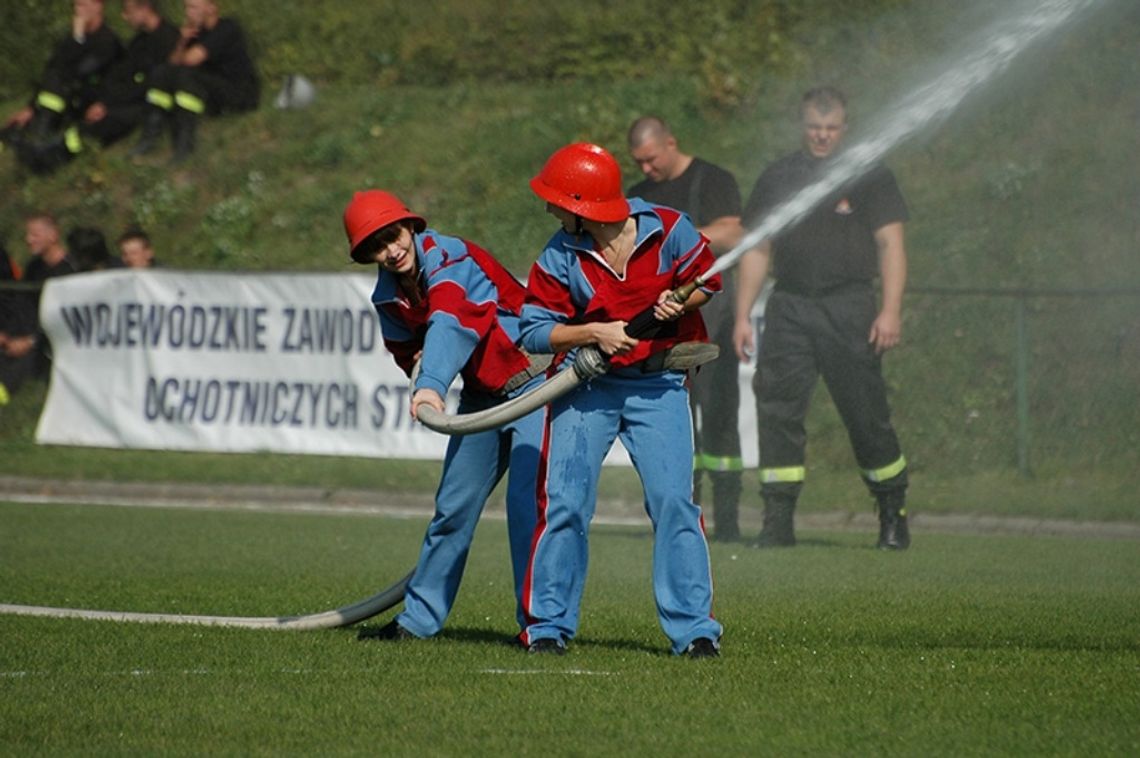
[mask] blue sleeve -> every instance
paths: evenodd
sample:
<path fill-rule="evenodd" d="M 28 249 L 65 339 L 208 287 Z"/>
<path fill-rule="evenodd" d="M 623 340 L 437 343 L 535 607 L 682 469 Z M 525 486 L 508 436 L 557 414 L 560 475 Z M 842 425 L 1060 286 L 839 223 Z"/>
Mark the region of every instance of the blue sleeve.
<path fill-rule="evenodd" d="M 519 328 L 521 345 L 530 353 L 552 353 L 551 334 L 556 325 L 568 323 L 576 311 L 571 298 L 567 257 L 552 247 L 547 247 L 533 266 L 528 277 L 526 301 L 522 309 Z"/>
<path fill-rule="evenodd" d="M 407 327 L 405 323 L 395 318 L 378 304 L 373 304 L 378 315 L 382 338 L 386 341 L 399 342 L 406 342 L 410 341 L 414 338 L 414 334 Z"/>
<path fill-rule="evenodd" d="M 476 262 L 466 253 L 466 249 L 449 243 L 461 241 L 441 237 L 442 245 L 424 256 L 430 312 L 419 376 L 415 385 L 415 389 L 433 389 L 442 396 L 465 366 L 482 338 L 493 325 L 497 306 L 497 289 Z"/>

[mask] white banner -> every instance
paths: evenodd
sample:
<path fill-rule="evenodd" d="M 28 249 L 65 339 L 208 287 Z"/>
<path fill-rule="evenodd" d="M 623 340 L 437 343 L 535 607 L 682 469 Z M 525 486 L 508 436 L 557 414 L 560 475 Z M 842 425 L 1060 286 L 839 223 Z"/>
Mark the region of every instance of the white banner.
<path fill-rule="evenodd" d="M 448 439 L 412 422 L 408 414 L 408 381 L 385 350 L 370 299 L 373 274 L 214 273 L 159 270 L 120 270 L 70 276 L 47 281 L 41 303 L 41 321 L 55 351 L 51 386 L 36 434 L 37 443 L 50 444 L 234 452 L 262 451 L 392 458 L 442 459 Z M 741 432 L 746 466 L 756 466 L 754 406 L 750 388 L 751 369 L 741 369 Z M 614 451 L 610 463 L 629 463 L 623 451 Z M 448 399 L 452 411 L 458 400 L 458 387 L 453 387 Z"/>

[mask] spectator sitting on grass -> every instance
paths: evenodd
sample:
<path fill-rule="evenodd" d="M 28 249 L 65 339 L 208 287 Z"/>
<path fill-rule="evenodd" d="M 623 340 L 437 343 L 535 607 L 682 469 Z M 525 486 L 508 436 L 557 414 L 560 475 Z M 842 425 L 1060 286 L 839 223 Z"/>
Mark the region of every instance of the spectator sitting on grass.
<path fill-rule="evenodd" d="M 200 116 L 253 110 L 257 107 L 260 93 L 260 82 L 248 50 L 243 30 L 235 19 L 221 17 L 218 5 L 214 0 L 185 0 L 185 22 L 169 63 L 154 69 L 146 99 L 152 107 L 144 123 L 141 139 L 131 152 L 135 156 L 154 152 L 168 124 L 172 130 L 174 150 L 171 163 L 183 162 L 194 151 L 197 121 Z"/>
<path fill-rule="evenodd" d="M 70 31 L 58 40 L 40 78 L 35 94 L 29 103 L 14 113 L 6 120 L 0 133 L 3 142 L 11 146 L 17 158 L 34 173 L 47 173 L 60 165 L 58 152 L 47 148 L 67 139 L 74 147 L 79 141 L 78 124 L 87 109 L 97 98 L 98 89 L 113 64 L 122 57 L 123 47 L 119 37 L 105 24 L 103 0 L 74 0 Z"/>

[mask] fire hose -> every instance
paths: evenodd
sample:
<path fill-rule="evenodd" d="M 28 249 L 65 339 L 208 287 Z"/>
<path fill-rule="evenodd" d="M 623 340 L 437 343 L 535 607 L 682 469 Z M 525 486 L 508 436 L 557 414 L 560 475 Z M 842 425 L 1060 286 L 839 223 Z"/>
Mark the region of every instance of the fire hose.
<path fill-rule="evenodd" d="M 593 344 L 578 348 L 576 356 L 570 367 L 559 372 L 531 390 L 488 409 L 472 413 L 451 415 L 440 412 L 426 405 L 421 405 L 417 412 L 417 420 L 434 431 L 453 436 L 476 433 L 503 426 L 568 393 L 580 384 L 605 373 L 610 367 L 610 359 Z M 673 368 L 687 368 L 703 364 L 717 356 L 717 346 L 696 342 L 690 347 L 681 347 L 673 364 Z M 649 337 L 664 324 L 655 319 L 651 305 L 632 319 L 625 327 L 626 334 L 635 338 Z M 674 290 L 669 297 L 676 303 L 683 304 L 711 275 L 715 266 L 707 273 Z M 413 390 L 416 374 L 413 370 L 412 380 Z"/>
<path fill-rule="evenodd" d="M 411 572 L 391 586 L 372 596 L 338 609 L 308 615 L 276 617 L 238 617 L 106 611 L 5 604 L 0 604 L 0 613 L 14 615 L 146 623 L 160 623 L 303 631 L 334 628 L 348 626 L 388 610 L 403 600 L 406 587 L 412 576 Z"/>

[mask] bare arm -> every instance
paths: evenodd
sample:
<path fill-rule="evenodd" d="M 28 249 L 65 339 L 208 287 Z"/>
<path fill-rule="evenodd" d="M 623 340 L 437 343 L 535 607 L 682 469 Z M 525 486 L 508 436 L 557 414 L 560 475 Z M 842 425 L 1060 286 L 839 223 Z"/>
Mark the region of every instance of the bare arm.
<path fill-rule="evenodd" d="M 867 341 L 873 344 L 877 353 L 884 352 L 898 345 L 901 335 L 901 311 L 907 273 L 907 262 L 904 243 L 904 226 L 900 221 L 879 228 L 874 235 L 878 250 L 881 284 L 881 309 L 870 330 Z"/>
<path fill-rule="evenodd" d="M 550 344 L 553 351 L 562 352 L 585 345 L 595 344 L 607 355 L 619 355 L 627 352 L 637 345 L 638 340 L 628 336 L 624 331 L 627 321 L 613 321 L 611 322 L 596 322 L 576 325 L 558 324 L 550 332 Z"/>
<path fill-rule="evenodd" d="M 744 233 L 740 216 L 725 216 L 715 219 L 709 224 L 697 229 L 708 238 L 710 247 L 714 253 L 719 256 L 731 250 L 738 244 Z"/>
<path fill-rule="evenodd" d="M 559 324 L 553 327 L 550 334 L 551 349 L 555 352 L 562 352 L 585 345 L 596 344 L 605 355 L 621 355 L 633 349 L 640 341 L 626 334 L 625 329 L 628 322 L 618 320 L 607 322 L 596 322 L 575 325 L 567 324 Z M 705 292 L 696 289 L 684 303 L 677 303 L 668 297 L 673 290 L 662 291 L 653 307 L 655 318 L 659 321 L 671 321 L 706 304 L 710 298 Z"/>
<path fill-rule="evenodd" d="M 737 265 L 737 289 L 735 306 L 734 345 L 738 358 L 743 363 L 751 360 L 754 341 L 754 337 L 751 319 L 751 311 L 761 292 L 768 273 L 771 253 L 771 242 L 766 240 L 759 245 L 743 254 Z"/>

